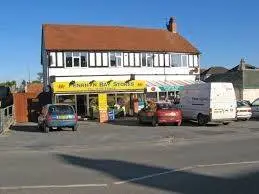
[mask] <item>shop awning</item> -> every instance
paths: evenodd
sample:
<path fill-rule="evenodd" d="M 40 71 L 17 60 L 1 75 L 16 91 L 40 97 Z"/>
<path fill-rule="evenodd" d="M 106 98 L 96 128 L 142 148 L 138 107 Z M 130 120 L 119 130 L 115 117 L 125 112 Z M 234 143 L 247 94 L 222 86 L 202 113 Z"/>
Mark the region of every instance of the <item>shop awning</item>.
<path fill-rule="evenodd" d="M 196 83 L 196 81 L 188 80 L 173 80 L 171 81 L 147 81 L 147 92 L 155 92 L 172 91 L 178 91 L 183 90 L 184 86 Z"/>

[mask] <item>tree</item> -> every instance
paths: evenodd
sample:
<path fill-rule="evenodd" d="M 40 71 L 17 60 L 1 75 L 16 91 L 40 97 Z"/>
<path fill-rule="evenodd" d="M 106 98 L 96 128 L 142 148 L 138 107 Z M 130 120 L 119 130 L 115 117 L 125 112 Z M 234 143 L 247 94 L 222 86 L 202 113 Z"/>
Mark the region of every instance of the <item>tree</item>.
<path fill-rule="evenodd" d="M 42 72 L 38 72 L 37 74 L 38 78 L 37 76 L 37 81 L 39 81 L 39 83 L 43 82 L 43 73 Z"/>
<path fill-rule="evenodd" d="M 30 83 L 41 83 L 41 81 L 39 80 L 34 80 Z"/>

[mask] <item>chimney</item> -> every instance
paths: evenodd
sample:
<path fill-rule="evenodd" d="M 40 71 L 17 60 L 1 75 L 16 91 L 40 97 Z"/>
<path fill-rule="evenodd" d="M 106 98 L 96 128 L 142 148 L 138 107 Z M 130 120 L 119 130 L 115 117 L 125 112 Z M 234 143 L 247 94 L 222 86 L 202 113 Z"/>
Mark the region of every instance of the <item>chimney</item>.
<path fill-rule="evenodd" d="M 173 33 L 177 33 L 177 28 L 176 21 L 174 17 L 171 17 L 167 25 L 168 32 L 169 31 Z"/>

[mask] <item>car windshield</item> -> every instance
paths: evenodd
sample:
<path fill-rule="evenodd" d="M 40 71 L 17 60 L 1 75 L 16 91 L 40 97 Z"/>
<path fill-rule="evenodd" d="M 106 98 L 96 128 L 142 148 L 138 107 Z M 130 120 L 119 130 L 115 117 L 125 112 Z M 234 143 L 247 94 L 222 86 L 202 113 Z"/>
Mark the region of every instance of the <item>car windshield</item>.
<path fill-rule="evenodd" d="M 245 102 L 241 101 L 237 101 L 237 107 L 240 107 L 247 106 L 245 107 L 250 106 Z"/>
<path fill-rule="evenodd" d="M 177 107 L 173 104 L 169 103 L 157 103 L 157 109 L 172 109 Z"/>
<path fill-rule="evenodd" d="M 53 105 L 49 107 L 49 113 L 52 114 L 74 114 L 74 111 L 72 107 L 67 105 Z"/>

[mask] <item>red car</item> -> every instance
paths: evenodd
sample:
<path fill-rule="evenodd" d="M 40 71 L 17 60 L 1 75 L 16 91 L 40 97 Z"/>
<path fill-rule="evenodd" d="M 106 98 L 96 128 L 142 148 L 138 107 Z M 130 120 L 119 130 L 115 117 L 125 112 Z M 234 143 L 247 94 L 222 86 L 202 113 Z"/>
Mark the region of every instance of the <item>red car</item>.
<path fill-rule="evenodd" d="M 139 111 L 138 115 L 138 119 L 139 123 L 150 123 L 153 125 L 151 126 L 156 126 L 159 124 L 173 123 L 178 126 L 180 126 L 182 122 L 182 111 L 173 104 L 164 102 L 158 102 L 157 104 L 156 102 L 156 106 L 155 110 L 150 110 L 150 108 L 146 107 Z"/>

